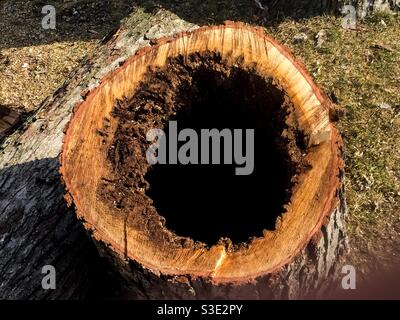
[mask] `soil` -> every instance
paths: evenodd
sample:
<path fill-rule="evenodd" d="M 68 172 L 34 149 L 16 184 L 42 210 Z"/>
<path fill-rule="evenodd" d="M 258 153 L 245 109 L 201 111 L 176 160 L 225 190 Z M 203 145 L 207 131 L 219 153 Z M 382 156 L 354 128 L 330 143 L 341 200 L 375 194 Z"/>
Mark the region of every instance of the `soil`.
<path fill-rule="evenodd" d="M 269 78 L 257 74 L 255 66 L 244 66 L 243 61 L 225 61 L 216 53 L 206 52 L 183 57 L 170 58 L 163 68 L 149 69 L 134 93 L 115 105 L 112 115 L 117 118 L 118 126 L 108 153 L 108 162 L 114 177 L 105 177 L 98 191 L 100 197 L 107 205 L 119 208 L 128 223 L 133 223 L 136 229 L 148 228 L 159 241 L 170 241 L 182 246 L 191 245 L 210 246 L 218 242 L 243 245 L 252 238 L 262 236 L 263 229 L 274 230 L 277 218 L 285 212 L 285 206 L 290 200 L 293 188 L 299 176 L 309 165 L 304 161 L 307 151 L 304 146 L 304 137 L 295 120 L 293 107 L 285 93 Z M 255 129 L 255 157 L 253 174 L 246 176 L 235 176 L 234 165 L 148 165 L 145 152 L 151 143 L 146 140 L 146 133 L 153 128 L 164 129 L 170 120 L 177 120 L 178 130 L 190 127 L 199 133 L 201 129 Z M 113 134 L 110 132 L 99 132 L 99 134 Z"/>

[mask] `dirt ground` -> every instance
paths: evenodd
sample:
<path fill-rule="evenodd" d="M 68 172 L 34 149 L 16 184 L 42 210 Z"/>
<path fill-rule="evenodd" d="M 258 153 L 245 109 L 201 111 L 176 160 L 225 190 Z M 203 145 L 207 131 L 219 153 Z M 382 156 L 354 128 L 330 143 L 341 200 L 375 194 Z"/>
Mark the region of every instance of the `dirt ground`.
<path fill-rule="evenodd" d="M 341 17 L 319 16 L 297 20 L 281 17 L 272 21 L 251 1 L 202 1 L 198 0 L 168 1 L 112 1 L 102 0 L 48 1 L 0 0 L 0 105 L 10 105 L 30 112 L 44 99 L 55 91 L 86 56 L 95 50 L 100 39 L 117 28 L 121 20 L 133 9 L 145 15 L 162 6 L 186 20 L 198 24 L 209 24 L 220 23 L 225 20 L 239 20 L 266 27 L 267 32 L 289 47 L 298 59 L 305 63 L 318 84 L 323 87 L 332 100 L 342 106 L 345 111 L 338 124 L 345 142 L 346 178 L 347 201 L 349 209 L 347 224 L 350 243 L 350 252 L 344 260 L 344 264 L 352 264 L 363 277 L 400 263 L 400 93 L 400 17 L 389 14 L 379 14 L 358 23 L 357 30 L 343 30 Z M 42 17 L 41 9 L 44 4 L 54 4 L 57 10 L 57 30 L 43 30 L 40 25 Z"/>

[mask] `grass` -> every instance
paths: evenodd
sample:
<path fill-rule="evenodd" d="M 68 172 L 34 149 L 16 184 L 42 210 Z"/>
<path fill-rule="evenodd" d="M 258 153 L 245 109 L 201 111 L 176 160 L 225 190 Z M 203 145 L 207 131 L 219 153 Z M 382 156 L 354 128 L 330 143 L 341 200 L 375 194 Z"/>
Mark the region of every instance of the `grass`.
<path fill-rule="evenodd" d="M 0 41 L 0 104 L 11 105 L 30 111 L 34 109 L 40 102 L 59 87 L 72 70 L 78 66 L 85 55 L 95 50 L 99 39 L 118 26 L 120 21 L 129 11 L 129 6 L 126 1 L 120 0 L 111 1 L 103 0 L 92 1 L 88 0 L 54 0 L 50 1 L 36 0 L 29 1 L 21 0 L 0 0 L 0 28 L 1 32 Z M 49 3 L 56 8 L 56 30 L 44 30 L 41 26 L 42 17 L 41 8 Z"/>
<path fill-rule="evenodd" d="M 346 180 L 347 200 L 349 211 L 347 226 L 350 239 L 351 252 L 348 259 L 366 273 L 400 261 L 399 251 L 400 233 L 400 43 L 400 20 L 391 15 L 380 14 L 358 24 L 359 31 L 348 31 L 341 28 L 341 19 L 328 16 L 317 17 L 296 22 L 285 21 L 267 30 L 273 35 L 292 49 L 296 57 L 305 63 L 319 85 L 323 87 L 326 93 L 336 96 L 340 105 L 345 108 L 345 116 L 341 118 L 338 124 L 345 142 Z M 327 37 L 321 48 L 316 48 L 315 37 L 320 30 L 326 30 Z M 293 43 L 293 37 L 302 31 L 308 35 L 308 39 L 299 43 Z M 391 105 L 389 109 L 381 108 L 383 104 Z"/>

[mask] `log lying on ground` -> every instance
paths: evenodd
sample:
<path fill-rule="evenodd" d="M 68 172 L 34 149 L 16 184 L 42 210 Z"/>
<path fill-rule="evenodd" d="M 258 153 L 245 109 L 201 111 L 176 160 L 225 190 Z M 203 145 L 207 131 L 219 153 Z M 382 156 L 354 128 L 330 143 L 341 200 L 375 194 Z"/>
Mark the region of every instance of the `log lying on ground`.
<path fill-rule="evenodd" d="M 330 102 L 316 85 L 300 63 L 295 60 L 287 50 L 259 29 L 242 24 L 229 22 L 222 26 L 206 27 L 153 41 L 153 47 L 140 50 L 119 68 L 106 76 L 98 87 L 88 93 L 84 102 L 77 104 L 64 139 L 60 171 L 68 193 L 65 199 L 75 205 L 78 214 L 103 255 L 107 257 L 126 281 L 125 285 L 133 298 L 296 298 L 321 294 L 335 279 L 335 262 L 345 246 L 343 219 L 346 210 L 342 186 L 341 137 L 329 118 Z M 275 188 L 266 182 L 264 196 L 272 202 L 265 202 L 258 215 L 273 216 L 275 226 L 271 228 L 261 225 L 255 234 L 248 234 L 248 240 L 236 242 L 226 238 L 230 231 L 224 230 L 219 241 L 196 241 L 215 229 L 216 214 L 206 221 L 207 229 L 199 230 L 193 239 L 181 233 L 197 227 L 191 224 L 178 235 L 169 228 L 174 212 L 167 215 L 166 205 L 176 210 L 176 203 L 163 199 L 164 207 L 159 211 L 160 198 L 150 196 L 161 178 L 148 178 L 155 169 L 146 162 L 146 131 L 154 126 L 165 126 L 172 119 L 180 119 L 200 128 L 204 125 L 222 127 L 243 122 L 266 132 L 264 143 L 274 149 L 255 165 L 269 167 L 272 156 L 282 162 L 283 171 L 273 167 L 263 171 L 259 181 L 266 178 L 281 184 Z M 243 224 L 258 224 L 251 212 L 241 212 Z M 279 203 L 267 194 L 278 192 Z M 172 174 L 169 181 L 183 178 Z M 197 188 L 194 183 L 183 188 Z M 222 208 L 220 215 L 229 216 Z M 212 99 L 220 101 L 215 106 Z M 267 171 L 278 171 L 269 175 Z"/>

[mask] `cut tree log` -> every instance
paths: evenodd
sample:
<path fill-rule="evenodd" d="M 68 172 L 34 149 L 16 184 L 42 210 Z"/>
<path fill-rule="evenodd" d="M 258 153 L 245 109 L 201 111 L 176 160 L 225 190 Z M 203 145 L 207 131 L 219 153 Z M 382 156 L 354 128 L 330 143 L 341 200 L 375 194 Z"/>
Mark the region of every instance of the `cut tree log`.
<path fill-rule="evenodd" d="M 101 253 L 110 260 L 115 269 L 123 278 L 130 297 L 157 299 L 173 298 L 180 299 L 258 299 L 314 297 L 322 294 L 336 280 L 335 263 L 345 247 L 345 234 L 343 220 L 346 209 L 343 191 L 343 163 L 341 159 L 341 137 L 329 118 L 330 101 L 312 80 L 302 64 L 296 61 L 287 49 L 265 34 L 263 29 L 250 27 L 242 23 L 228 22 L 221 26 L 204 27 L 196 30 L 154 40 L 152 46 L 139 50 L 116 70 L 106 75 L 99 86 L 85 94 L 85 100 L 76 104 L 73 116 L 67 127 L 61 158 L 61 174 L 67 190 L 66 199 L 70 205 L 74 204 L 79 218 L 90 233 Z M 168 228 L 169 218 L 157 210 L 156 200 L 148 194 L 156 180 L 149 182 L 146 175 L 153 170 L 146 161 L 146 131 L 154 126 L 165 126 L 168 121 L 181 116 L 200 126 L 205 122 L 196 122 L 196 115 L 212 101 L 203 98 L 215 89 L 217 93 L 213 97 L 233 104 L 225 116 L 215 115 L 216 119 L 233 118 L 236 111 L 238 119 L 254 119 L 255 126 L 274 129 L 268 135 L 278 146 L 282 162 L 287 162 L 285 176 L 271 177 L 289 181 L 284 185 L 286 200 L 272 231 L 262 227 L 259 234 L 249 234 L 246 242 L 234 243 L 223 234 L 217 243 L 208 243 L 176 234 Z M 264 215 L 271 215 L 268 201 L 260 212 Z M 223 127 L 224 122 L 206 123 Z M 210 219 L 208 229 L 216 228 Z M 270 164 L 265 157 L 261 166 Z M 207 112 L 220 112 L 211 108 Z"/>
<path fill-rule="evenodd" d="M 72 299 L 87 298 L 90 290 L 90 278 L 100 282 L 93 270 L 98 268 L 97 253 L 86 236 L 84 229 L 76 218 L 73 208 L 67 209 L 64 199 L 64 191 L 59 182 L 59 159 L 64 135 L 63 131 L 71 116 L 73 107 L 91 90 L 99 85 L 100 80 L 105 75 L 116 68 L 139 49 L 150 45 L 150 40 L 193 29 L 194 25 L 163 9 L 146 12 L 137 7 L 123 23 L 119 29 L 104 39 L 94 53 L 83 61 L 81 67 L 71 73 L 68 79 L 52 96 L 47 99 L 11 134 L 4 139 L 0 152 L 0 299 Z M 321 228 L 324 237 L 309 244 L 296 258 L 298 269 L 301 265 L 305 278 L 310 277 L 309 286 L 317 286 L 316 282 L 311 281 L 316 274 L 325 275 L 331 267 L 339 247 L 338 240 L 343 238 L 342 215 L 344 211 L 344 199 L 340 191 L 338 197 L 341 204 Z M 141 297 L 151 297 L 163 286 L 170 288 L 168 281 L 162 281 L 151 272 L 144 272 L 140 266 L 130 263 L 131 267 L 140 269 L 136 276 L 143 288 L 136 294 Z M 57 289 L 45 291 L 41 285 L 42 277 L 41 268 L 48 264 L 55 266 L 57 273 Z M 295 276 L 299 271 L 287 271 L 287 280 L 279 284 L 284 296 L 296 297 L 298 282 Z M 320 258 L 318 265 L 308 258 L 314 254 L 319 257 L 326 255 L 327 265 Z M 125 268 L 129 264 L 117 255 L 114 264 L 119 263 Z M 107 256 L 111 255 L 110 250 L 106 248 Z M 188 284 L 181 284 L 186 289 Z M 129 268 L 128 275 L 132 273 Z"/>

